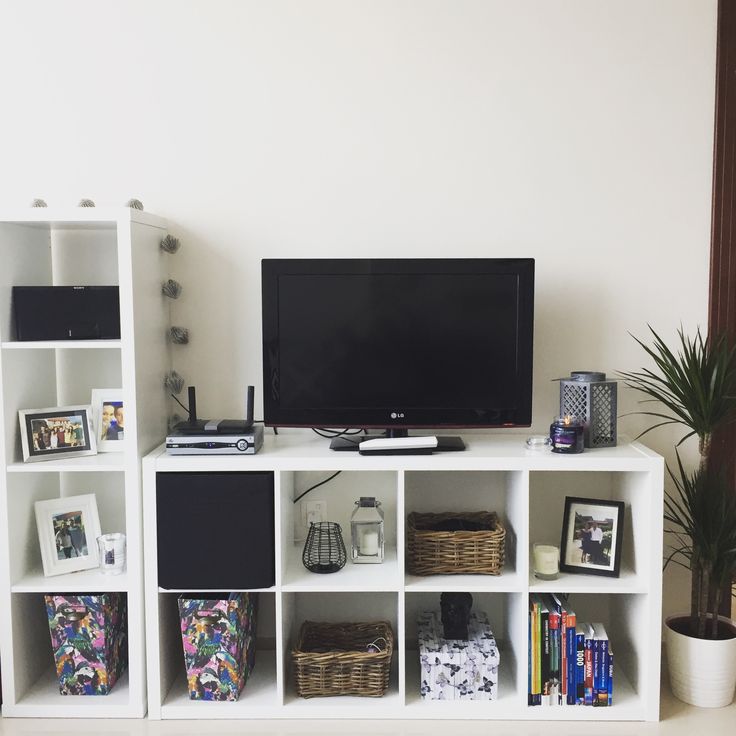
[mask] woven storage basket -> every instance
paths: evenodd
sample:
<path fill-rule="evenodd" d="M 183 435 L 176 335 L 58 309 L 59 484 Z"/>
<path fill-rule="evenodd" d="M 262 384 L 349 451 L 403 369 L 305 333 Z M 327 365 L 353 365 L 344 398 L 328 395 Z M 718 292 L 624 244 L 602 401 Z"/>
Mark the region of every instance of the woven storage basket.
<path fill-rule="evenodd" d="M 407 564 L 410 573 L 417 575 L 446 574 L 478 574 L 499 575 L 504 564 L 506 532 L 495 512 L 418 513 L 414 512 L 409 514 L 407 522 Z M 435 524 L 454 519 L 491 524 L 491 531 L 435 531 L 428 528 Z"/>
<path fill-rule="evenodd" d="M 388 687 L 394 639 L 390 624 L 386 622 L 366 623 L 320 623 L 305 621 L 301 627 L 296 648 L 291 650 L 297 694 L 305 698 L 342 695 L 380 697 L 384 695 Z M 384 650 L 377 653 L 366 652 L 367 645 L 381 638 L 385 639 L 377 643 Z"/>

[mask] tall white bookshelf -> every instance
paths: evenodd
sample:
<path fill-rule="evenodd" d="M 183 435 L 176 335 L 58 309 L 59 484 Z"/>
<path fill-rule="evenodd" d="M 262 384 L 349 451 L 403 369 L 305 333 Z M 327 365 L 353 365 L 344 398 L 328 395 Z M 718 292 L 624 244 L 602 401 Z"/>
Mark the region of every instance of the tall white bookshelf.
<path fill-rule="evenodd" d="M 167 257 L 158 246 L 168 227 L 164 220 L 146 212 L 123 208 L 31 208 L 0 214 L 0 594 L 0 655 L 2 659 L 3 716 L 46 718 L 69 717 L 144 717 L 146 702 L 140 458 L 165 436 L 167 408 L 162 381 L 167 367 L 166 318 L 161 289 Z M 85 593 L 125 591 L 128 602 L 129 668 L 108 696 L 93 697 L 59 695 L 43 598 L 44 592 Z M 17 410 L 89 403 L 93 388 L 122 388 L 126 417 L 125 452 L 23 464 Z M 11 290 L 14 285 L 119 285 L 122 338 L 115 340 L 16 342 L 11 313 Z M 127 536 L 127 571 L 121 576 L 103 576 L 98 569 L 45 578 L 42 569 L 34 512 L 35 501 L 95 492 L 103 532 L 124 531 Z"/>
<path fill-rule="evenodd" d="M 160 447 L 143 460 L 149 716 L 154 719 L 352 718 L 588 720 L 655 721 L 659 719 L 663 459 L 640 444 L 627 444 L 571 456 L 527 452 L 521 435 L 468 435 L 466 452 L 416 456 L 369 457 L 329 450 L 325 439 L 269 435 L 257 456 L 168 456 Z M 176 601 L 179 591 L 162 589 L 158 583 L 156 523 L 156 475 L 167 472 L 241 472 L 270 470 L 274 474 L 276 549 L 276 583 L 262 592 L 258 623 L 259 639 L 254 674 L 236 703 L 194 702 L 188 698 Z M 580 620 L 604 621 L 616 652 L 615 694 L 612 708 L 527 706 L 527 595 L 538 592 L 568 592 Z M 419 610 L 438 608 L 442 591 L 470 591 L 476 608 L 488 612 L 501 651 L 500 690 L 498 701 L 422 701 L 415 624 Z M 388 619 L 398 640 L 389 690 L 383 698 L 332 697 L 301 700 L 294 691 L 289 654 L 304 619 L 331 621 Z M 507 530 L 506 566 L 500 576 L 411 576 L 405 569 L 405 524 L 410 511 L 482 510 L 497 510 Z M 565 495 L 624 501 L 626 508 L 621 577 L 617 578 L 564 574 L 555 582 L 540 582 L 529 567 L 533 541 L 559 544 Z M 323 499 L 327 507 L 326 519 L 340 522 L 347 540 L 353 501 L 363 494 L 379 498 L 385 511 L 387 554 L 383 565 L 351 565 L 332 575 L 313 575 L 303 567 L 300 554 L 305 531 L 294 496 L 337 470 L 344 471 L 331 482 L 312 491 L 304 500 Z"/>

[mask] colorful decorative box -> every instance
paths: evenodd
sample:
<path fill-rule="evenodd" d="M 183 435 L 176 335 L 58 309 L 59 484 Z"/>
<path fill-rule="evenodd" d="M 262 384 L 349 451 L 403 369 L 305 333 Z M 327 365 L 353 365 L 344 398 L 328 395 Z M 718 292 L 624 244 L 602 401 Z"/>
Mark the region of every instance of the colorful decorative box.
<path fill-rule="evenodd" d="M 468 640 L 448 639 L 443 638 L 443 629 L 438 612 L 423 612 L 418 619 L 418 639 L 420 663 L 421 695 L 424 700 L 496 700 L 498 696 L 498 671 L 500 660 L 498 649 L 486 613 L 471 613 L 468 628 Z"/>
<path fill-rule="evenodd" d="M 184 656 L 190 698 L 194 700 L 227 701 L 237 700 L 254 666 L 255 654 L 256 619 L 258 593 L 223 593 L 209 599 L 197 599 L 189 595 L 179 596 L 179 607 Z"/>
<path fill-rule="evenodd" d="M 104 593 L 100 594 L 74 595 L 50 594 L 44 595 L 61 695 L 107 695 L 127 667 L 127 599 L 125 593 Z"/>

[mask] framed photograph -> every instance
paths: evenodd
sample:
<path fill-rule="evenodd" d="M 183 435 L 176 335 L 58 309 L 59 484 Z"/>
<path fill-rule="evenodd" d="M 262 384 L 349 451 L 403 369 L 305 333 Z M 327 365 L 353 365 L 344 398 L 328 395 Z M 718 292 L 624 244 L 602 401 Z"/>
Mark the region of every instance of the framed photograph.
<path fill-rule="evenodd" d="M 125 449 L 124 434 L 124 409 L 122 389 L 92 389 L 92 399 L 93 423 L 95 430 L 95 436 L 99 452 L 121 452 Z"/>
<path fill-rule="evenodd" d="M 91 430 L 91 405 L 83 405 L 29 410 L 20 410 L 19 415 L 23 458 L 24 462 L 33 462 L 71 456 L 95 455 L 98 451 L 94 434 Z"/>
<path fill-rule="evenodd" d="M 619 501 L 610 501 L 573 497 L 566 497 L 563 519 L 560 560 L 560 569 L 566 572 L 618 577 L 620 573 L 621 552 L 623 541 L 624 503 Z"/>
<path fill-rule="evenodd" d="M 95 494 L 86 494 L 35 502 L 35 510 L 44 575 L 51 576 L 99 567 L 97 538 L 101 533 Z"/>

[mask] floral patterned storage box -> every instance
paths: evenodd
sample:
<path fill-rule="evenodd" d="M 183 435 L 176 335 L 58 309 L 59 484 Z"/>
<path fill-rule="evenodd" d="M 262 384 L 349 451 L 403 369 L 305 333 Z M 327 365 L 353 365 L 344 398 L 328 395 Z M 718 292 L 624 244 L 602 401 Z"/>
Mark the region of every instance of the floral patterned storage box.
<path fill-rule="evenodd" d="M 105 593 L 101 594 L 73 595 L 51 594 L 44 595 L 61 695 L 107 695 L 127 667 L 126 595 L 122 593 Z"/>
<path fill-rule="evenodd" d="M 471 613 L 468 628 L 468 641 L 443 638 L 443 629 L 438 612 L 423 612 L 418 619 L 418 639 L 420 663 L 421 695 L 424 700 L 496 700 L 498 696 L 498 671 L 500 660 L 499 653 L 486 613 Z"/>
<path fill-rule="evenodd" d="M 256 626 L 256 614 L 258 594 L 239 592 L 221 595 L 206 600 L 193 598 L 189 595 L 179 596 L 179 606 L 182 638 L 189 694 L 192 700 L 227 701 L 237 700 L 254 666 Z"/>

